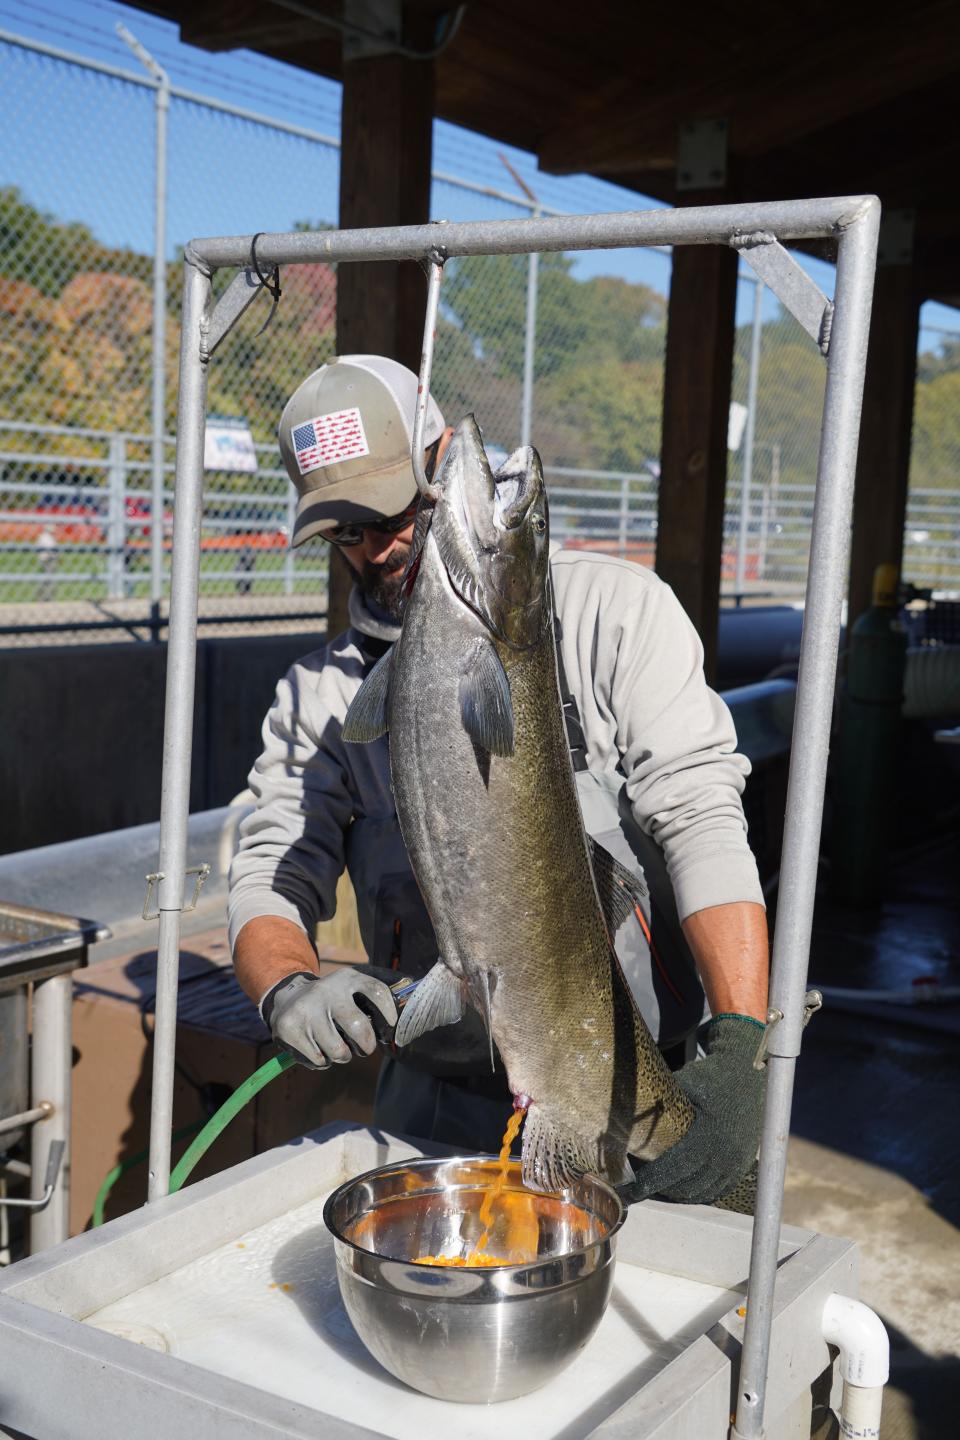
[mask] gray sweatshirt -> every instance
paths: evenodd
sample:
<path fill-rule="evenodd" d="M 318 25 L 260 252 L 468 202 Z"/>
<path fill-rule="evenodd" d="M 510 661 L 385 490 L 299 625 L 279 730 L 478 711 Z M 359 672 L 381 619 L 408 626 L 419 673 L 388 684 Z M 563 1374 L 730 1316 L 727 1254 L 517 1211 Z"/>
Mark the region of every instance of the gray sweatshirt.
<path fill-rule="evenodd" d="M 738 901 L 763 902 L 755 861 L 747 843 L 741 797 L 750 762 L 736 752 L 736 734 L 727 706 L 705 683 L 699 638 L 672 591 L 650 571 L 618 558 L 558 548 L 552 555 L 552 575 L 566 681 L 579 709 L 590 770 L 614 774 L 623 784 L 637 824 L 662 847 L 681 919 L 706 907 Z M 368 745 L 345 745 L 340 733 L 345 712 L 364 676 L 358 633 L 392 641 L 400 630 L 370 610 L 356 587 L 350 597 L 351 629 L 295 664 L 281 681 L 263 727 L 264 748 L 248 779 L 257 807 L 242 825 L 240 846 L 231 869 L 228 915 L 231 945 L 248 919 L 271 914 L 294 921 L 308 931 L 334 913 L 336 884 L 345 862 L 345 834 L 353 819 L 386 820 L 394 816 L 387 738 Z"/>

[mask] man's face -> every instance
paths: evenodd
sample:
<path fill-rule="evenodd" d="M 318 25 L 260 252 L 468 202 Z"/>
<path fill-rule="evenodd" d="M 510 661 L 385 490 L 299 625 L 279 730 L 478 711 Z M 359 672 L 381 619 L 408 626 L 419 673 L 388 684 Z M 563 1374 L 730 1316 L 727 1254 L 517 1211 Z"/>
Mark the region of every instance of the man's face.
<path fill-rule="evenodd" d="M 373 525 L 361 529 L 359 542 L 354 545 L 341 547 L 343 554 L 357 575 L 360 587 L 372 602 L 395 620 L 399 622 L 401 610 L 401 583 L 409 556 L 415 518 L 411 515 L 409 523 L 401 529 L 392 531 L 379 530 Z M 443 457 L 453 432 L 449 427 L 437 443 L 435 460 L 428 452 L 425 458 L 429 468 L 427 473 L 433 473 Z"/>
<path fill-rule="evenodd" d="M 357 575 L 361 589 L 375 605 L 396 620 L 400 620 L 401 581 L 409 557 L 413 526 L 413 519 L 402 530 L 390 533 L 372 527 L 364 528 L 359 544 L 343 548 L 343 554 Z"/>

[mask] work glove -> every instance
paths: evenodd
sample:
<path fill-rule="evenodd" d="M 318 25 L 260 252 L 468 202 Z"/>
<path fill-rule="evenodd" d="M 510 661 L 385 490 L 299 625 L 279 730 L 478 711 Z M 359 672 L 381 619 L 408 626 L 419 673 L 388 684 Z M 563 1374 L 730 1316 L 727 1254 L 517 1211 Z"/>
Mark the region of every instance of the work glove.
<path fill-rule="evenodd" d="M 309 971 L 300 971 L 287 976 L 268 991 L 260 1001 L 260 1013 L 278 1047 L 291 1053 L 298 1062 L 311 1069 L 326 1069 L 331 1063 L 346 1063 L 356 1054 L 372 1055 L 378 1043 L 375 1023 L 385 1037 L 384 1027 L 395 1027 L 398 1016 L 397 1007 L 389 987 L 381 981 L 352 967 L 321 977 Z"/>
<path fill-rule="evenodd" d="M 674 1076 L 696 1110 L 693 1123 L 683 1138 L 654 1160 L 645 1163 L 634 1161 L 635 1180 L 619 1188 L 620 1197 L 628 1204 L 653 1196 L 684 1203 L 719 1204 L 724 1208 L 752 1213 L 755 1196 L 754 1167 L 759 1146 L 766 1079 L 765 1070 L 756 1070 L 753 1064 L 765 1026 L 752 1018 L 736 1014 L 721 1014 L 709 1021 L 704 1042 L 705 1057 L 688 1063 Z"/>

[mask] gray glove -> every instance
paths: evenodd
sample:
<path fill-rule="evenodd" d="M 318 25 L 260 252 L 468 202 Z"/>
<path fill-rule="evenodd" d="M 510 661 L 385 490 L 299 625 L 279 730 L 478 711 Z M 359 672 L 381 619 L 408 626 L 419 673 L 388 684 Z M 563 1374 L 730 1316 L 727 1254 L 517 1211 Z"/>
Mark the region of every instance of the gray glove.
<path fill-rule="evenodd" d="M 719 1204 L 723 1208 L 752 1213 L 756 1187 L 753 1171 L 760 1138 L 766 1074 L 755 1069 L 753 1063 L 764 1027 L 751 1017 L 723 1013 L 709 1022 L 704 1043 L 705 1057 L 685 1064 L 674 1077 L 692 1102 L 696 1116 L 685 1136 L 656 1159 L 635 1167 L 635 1182 L 617 1188 L 627 1205 L 654 1195 L 685 1203 Z"/>
<path fill-rule="evenodd" d="M 299 1063 L 314 1069 L 326 1069 L 330 1063 L 346 1063 L 356 1054 L 372 1055 L 379 1041 L 370 1016 L 389 1027 L 396 1026 L 398 1011 L 389 987 L 381 981 L 356 969 L 349 968 L 321 977 L 309 971 L 296 972 L 286 977 L 268 991 L 260 1002 L 260 1012 L 278 1047 L 291 1053 Z"/>

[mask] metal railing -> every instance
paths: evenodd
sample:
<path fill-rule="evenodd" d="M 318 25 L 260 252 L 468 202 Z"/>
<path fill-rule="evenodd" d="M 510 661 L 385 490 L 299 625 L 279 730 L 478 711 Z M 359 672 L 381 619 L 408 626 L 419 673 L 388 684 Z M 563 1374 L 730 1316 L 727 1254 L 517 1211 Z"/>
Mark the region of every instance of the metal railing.
<path fill-rule="evenodd" d="M 56 599 L 58 588 L 69 587 L 71 598 L 111 602 L 162 596 L 168 571 L 173 519 L 174 437 L 164 436 L 164 480 L 159 546 L 154 543 L 151 437 L 143 434 L 0 421 L 0 606 L 23 605 Z M 293 552 L 288 544 L 294 521 L 297 497 L 273 446 L 257 445 L 259 465 L 256 477 L 211 477 L 201 540 L 201 590 L 205 595 L 290 596 L 326 589 L 326 558 L 319 546 Z M 70 619 L 51 619 L 50 624 L 74 629 Z"/>
<path fill-rule="evenodd" d="M 152 599 L 164 593 L 172 530 L 174 437 L 164 435 L 163 516 L 159 548 L 154 542 L 151 437 L 145 434 L 0 421 L 0 606 L 25 606 L 21 627 L 80 628 L 68 619 L 25 612 L 38 603 L 57 599 L 66 586 L 72 598 L 106 602 Z M 322 545 L 290 550 L 297 497 L 273 445 L 257 444 L 258 471 L 251 476 L 208 474 L 201 544 L 200 595 L 249 597 L 253 617 L 258 599 L 323 594 L 326 584 L 326 557 Z M 767 472 L 742 505 L 738 476 L 731 481 L 725 520 L 722 575 L 728 593 L 792 596 L 802 591 L 807 567 L 815 488 L 780 483 L 775 446 L 756 446 Z M 547 466 L 553 538 L 569 547 L 596 550 L 653 566 L 656 548 L 658 479 L 654 467 L 642 472 Z M 960 492 L 916 487 L 910 493 L 903 574 L 917 586 L 960 591 Z M 148 622 L 155 635 L 166 624 L 158 607 Z M 19 628 L 9 615 L 0 630 Z"/>

